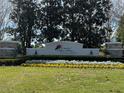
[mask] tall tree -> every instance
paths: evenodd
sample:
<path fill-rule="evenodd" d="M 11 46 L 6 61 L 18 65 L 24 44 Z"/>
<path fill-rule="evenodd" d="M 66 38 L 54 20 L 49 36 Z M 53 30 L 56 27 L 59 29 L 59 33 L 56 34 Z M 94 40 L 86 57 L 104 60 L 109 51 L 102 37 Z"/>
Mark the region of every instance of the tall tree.
<path fill-rule="evenodd" d="M 17 28 L 16 32 L 18 33 L 19 40 L 20 40 L 22 44 L 23 54 L 27 53 L 26 52 L 26 47 L 29 48 L 31 47 L 32 37 L 36 28 L 39 27 L 40 22 L 39 24 L 38 20 L 39 22 L 39 17 L 38 17 L 40 13 L 39 11 L 40 9 L 40 5 L 39 7 L 36 0 L 12 0 L 13 8 L 14 8 L 12 14 L 11 13 L 11 18 L 16 24 L 17 22 Z"/>
<path fill-rule="evenodd" d="M 76 2 L 78 1 L 75 0 L 63 0 L 64 11 L 63 9 L 64 13 L 64 19 L 63 28 L 67 30 L 68 34 L 67 38 L 65 39 L 72 41 L 79 41 L 77 40 L 79 36 L 78 32 L 81 31 L 80 28 L 81 27 L 80 20 L 80 16 L 78 7 L 76 6 Z"/>
<path fill-rule="evenodd" d="M 60 39 L 61 36 L 63 32 L 62 31 L 60 28 L 61 24 L 62 26 L 63 19 L 62 15 L 63 11 L 62 0 L 42 0 L 41 3 L 43 5 L 42 9 L 43 15 L 44 15 L 42 19 L 43 25 L 42 33 L 44 38 L 45 43 L 46 42 L 51 42 L 55 40 L 53 39 Z"/>
<path fill-rule="evenodd" d="M 124 45 L 124 16 L 122 16 L 120 22 L 119 27 L 117 31 L 118 32 L 117 35 L 117 39 L 123 43 Z"/>
<path fill-rule="evenodd" d="M 124 13 L 124 0 L 118 0 L 120 1 L 116 0 L 112 0 L 113 2 L 111 3 L 113 3 L 111 15 L 110 22 L 111 27 L 113 31 L 112 35 L 111 36 L 111 40 L 113 41 L 117 41 L 117 35 L 118 31 L 117 33 L 118 29 L 117 31 L 119 23 L 121 18 Z"/>
<path fill-rule="evenodd" d="M 105 42 L 106 38 L 106 35 L 107 31 L 105 27 L 105 23 L 109 20 L 109 16 L 108 16 L 111 9 L 111 4 L 110 0 L 63 0 L 64 4 L 65 12 L 66 23 L 65 21 L 64 27 L 69 29 L 70 34 L 69 35 L 71 36 L 67 37 L 72 41 L 75 41 L 80 42 L 84 44 L 84 47 L 99 47 L 101 43 Z"/>
<path fill-rule="evenodd" d="M 108 17 L 111 7 L 111 5 L 110 0 L 42 0 L 40 6 L 38 5 L 37 4 L 35 0 L 13 0 L 14 10 L 11 16 L 12 16 L 12 19 L 14 19 L 18 26 L 17 29 L 17 33 L 18 31 L 20 38 L 21 43 L 22 41 L 22 47 L 23 45 L 24 49 L 27 47 L 31 47 L 31 41 L 35 34 L 36 28 L 38 28 L 41 30 L 41 34 L 38 36 L 40 41 L 47 42 L 51 42 L 55 40 L 53 39 L 64 40 L 76 41 L 82 43 L 83 43 L 85 47 L 99 47 L 101 43 L 105 42 L 106 40 L 106 34 L 108 31 L 105 27 L 108 20 L 109 20 L 109 15 Z"/>
<path fill-rule="evenodd" d="M 1 41 L 4 37 L 3 38 L 5 31 L 4 33 L 4 29 L 6 26 L 6 19 L 7 19 L 11 9 L 10 4 L 7 0 L 2 1 L 4 0 L 0 0 L 1 4 L 0 5 L 0 39 Z"/>

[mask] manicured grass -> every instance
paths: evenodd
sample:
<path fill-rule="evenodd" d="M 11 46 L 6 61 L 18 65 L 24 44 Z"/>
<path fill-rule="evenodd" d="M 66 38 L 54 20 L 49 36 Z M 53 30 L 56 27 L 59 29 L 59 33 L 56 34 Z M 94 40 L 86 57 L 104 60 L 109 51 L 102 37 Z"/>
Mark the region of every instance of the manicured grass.
<path fill-rule="evenodd" d="M 124 70 L 116 69 L 87 69 L 69 68 L 54 68 L 28 67 L 0 67 L 0 93 L 124 93 Z"/>

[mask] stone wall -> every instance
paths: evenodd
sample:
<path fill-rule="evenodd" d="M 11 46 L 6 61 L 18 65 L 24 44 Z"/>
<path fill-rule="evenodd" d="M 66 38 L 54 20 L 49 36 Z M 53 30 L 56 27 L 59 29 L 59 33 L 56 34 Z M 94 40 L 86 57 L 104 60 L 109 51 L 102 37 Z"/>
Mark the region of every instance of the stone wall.
<path fill-rule="evenodd" d="M 123 56 L 123 51 L 124 49 L 107 49 L 108 52 L 111 57 L 118 58 L 122 58 Z"/>
<path fill-rule="evenodd" d="M 10 41 L 0 41 L 0 48 L 18 48 L 19 44 L 19 42 L 14 41 L 8 42 Z"/>
<path fill-rule="evenodd" d="M 13 48 L 0 48 L 0 58 L 10 58 L 18 56 L 17 55 L 17 50 Z"/>
<path fill-rule="evenodd" d="M 105 44 L 107 51 L 108 54 L 106 54 L 111 56 L 109 57 L 120 58 L 124 57 L 124 51 L 123 53 L 124 49 L 123 46 L 121 42 L 108 42 Z"/>
<path fill-rule="evenodd" d="M 123 46 L 121 42 L 106 42 L 105 45 L 106 43 L 106 48 L 109 49 L 118 49 L 123 48 Z"/>
<path fill-rule="evenodd" d="M 13 58 L 17 56 L 18 54 L 19 46 L 20 46 L 19 42 L 13 41 L 0 41 L 0 58 Z"/>

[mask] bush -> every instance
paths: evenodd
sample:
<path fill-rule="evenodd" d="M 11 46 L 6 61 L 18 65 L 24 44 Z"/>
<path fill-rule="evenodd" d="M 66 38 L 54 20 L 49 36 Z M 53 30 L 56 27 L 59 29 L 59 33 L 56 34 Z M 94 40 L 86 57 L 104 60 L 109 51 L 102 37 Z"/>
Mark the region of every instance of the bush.
<path fill-rule="evenodd" d="M 34 55 L 32 56 L 27 56 L 26 58 L 29 60 L 81 60 L 88 61 L 86 60 L 90 61 L 94 61 L 98 59 L 101 59 L 102 61 L 103 57 L 92 57 L 88 56 L 90 57 L 86 56 L 70 56 L 66 55 L 68 56 L 60 55 Z"/>
<path fill-rule="evenodd" d="M 103 61 L 116 61 L 114 62 L 118 61 L 122 61 L 123 63 L 124 59 L 124 58 L 114 58 L 108 57 L 110 58 L 104 57 L 100 57 L 102 56 L 97 57 L 87 56 L 70 56 L 56 55 L 35 55 L 31 56 L 26 56 L 25 59 L 28 60 L 77 60 L 90 61 L 100 61 L 98 62 Z"/>
<path fill-rule="evenodd" d="M 25 62 L 23 59 L 18 58 L 16 59 L 0 59 L 0 66 L 4 66 L 2 65 L 9 66 L 15 66 L 20 65 Z"/>

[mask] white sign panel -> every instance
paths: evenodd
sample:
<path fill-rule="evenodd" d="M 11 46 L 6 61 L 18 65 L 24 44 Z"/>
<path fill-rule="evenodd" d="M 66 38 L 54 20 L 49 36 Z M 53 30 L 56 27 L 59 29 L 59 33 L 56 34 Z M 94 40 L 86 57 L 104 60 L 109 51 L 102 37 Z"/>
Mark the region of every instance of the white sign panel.
<path fill-rule="evenodd" d="M 99 49 L 85 48 L 83 48 L 83 44 L 74 42 L 64 41 L 60 41 L 62 42 L 57 42 L 47 43 L 45 48 L 27 48 L 27 55 L 63 55 L 78 56 L 98 56 L 99 54 Z"/>

